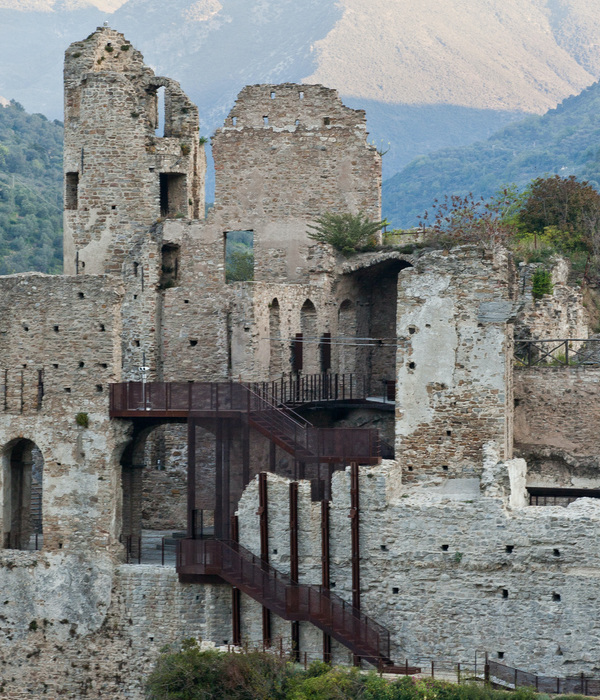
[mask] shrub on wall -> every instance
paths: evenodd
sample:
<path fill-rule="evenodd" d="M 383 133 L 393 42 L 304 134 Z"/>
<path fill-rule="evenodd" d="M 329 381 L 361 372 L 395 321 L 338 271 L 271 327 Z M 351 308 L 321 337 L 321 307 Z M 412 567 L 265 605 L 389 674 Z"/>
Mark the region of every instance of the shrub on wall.
<path fill-rule="evenodd" d="M 337 214 L 327 212 L 321 217 L 316 219 L 316 225 L 309 224 L 309 228 L 313 230 L 307 234 L 309 238 L 318 242 L 330 244 L 337 250 L 346 256 L 373 249 L 376 244 L 376 234 L 388 223 L 384 221 L 370 221 L 364 213 L 360 212 L 355 215 L 349 213 Z"/>
<path fill-rule="evenodd" d="M 534 273 L 532 280 L 532 296 L 536 299 L 540 299 L 546 294 L 553 294 L 553 285 L 551 279 L 551 274 L 549 271 L 542 268 L 537 268 Z"/>

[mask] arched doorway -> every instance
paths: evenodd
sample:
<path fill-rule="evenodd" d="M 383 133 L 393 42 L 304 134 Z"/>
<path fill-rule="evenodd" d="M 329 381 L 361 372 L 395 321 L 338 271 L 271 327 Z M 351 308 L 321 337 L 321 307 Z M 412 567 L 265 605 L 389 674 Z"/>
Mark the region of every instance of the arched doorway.
<path fill-rule="evenodd" d="M 320 369 L 318 358 L 319 343 L 318 334 L 318 324 L 316 308 L 310 299 L 306 299 L 301 309 L 300 316 L 300 321 L 302 337 L 303 342 L 302 347 L 303 352 L 302 367 L 305 374 L 311 374 L 318 373 Z"/>
<path fill-rule="evenodd" d="M 278 299 L 274 298 L 269 307 L 269 320 L 270 352 L 269 373 L 270 379 L 276 379 L 280 377 L 283 371 L 281 331 L 280 314 L 280 309 Z"/>
<path fill-rule="evenodd" d="M 41 452 L 35 443 L 26 439 L 18 439 L 7 446 L 3 456 L 3 548 L 26 550 L 40 548 L 43 534 L 42 496 L 43 492 L 43 458 Z"/>

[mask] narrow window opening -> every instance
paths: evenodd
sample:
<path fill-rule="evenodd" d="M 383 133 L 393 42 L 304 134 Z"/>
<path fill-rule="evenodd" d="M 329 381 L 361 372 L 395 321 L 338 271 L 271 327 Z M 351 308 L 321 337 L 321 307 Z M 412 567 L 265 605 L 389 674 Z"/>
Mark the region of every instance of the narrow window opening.
<path fill-rule="evenodd" d="M 331 368 L 331 333 L 324 333 L 321 339 L 320 350 L 320 355 L 321 373 L 327 373 Z"/>
<path fill-rule="evenodd" d="M 232 124 L 234 127 L 237 126 L 237 117 L 235 116 L 233 117 L 232 118 Z"/>
<path fill-rule="evenodd" d="M 53 363 L 53 367 L 54 369 L 58 369 L 59 365 L 57 363 Z"/>
<path fill-rule="evenodd" d="M 264 117 L 263 115 L 263 121 L 264 125 L 268 125 L 269 123 L 269 117 L 265 115 Z"/>
<path fill-rule="evenodd" d="M 96 385 L 96 390 L 98 393 L 102 393 L 103 391 L 103 385 L 99 384 Z"/>
<path fill-rule="evenodd" d="M 294 340 L 291 345 L 291 360 L 292 372 L 295 373 L 301 372 L 303 368 L 303 333 L 297 333 Z"/>
<path fill-rule="evenodd" d="M 408 471 L 411 472 L 413 471 L 413 467 L 412 466 L 408 466 Z"/>
<path fill-rule="evenodd" d="M 446 433 L 447 436 L 451 436 L 452 435 L 452 431 L 451 430 L 447 430 Z"/>
<path fill-rule="evenodd" d="M 498 651 L 497 654 L 498 658 L 500 659 L 504 659 L 504 652 L 502 651 Z"/>
<path fill-rule="evenodd" d="M 186 217 L 188 213 L 187 180 L 186 175 L 182 173 L 159 173 L 160 191 L 160 211 L 161 217 L 170 217 L 179 218 Z"/>
<path fill-rule="evenodd" d="M 32 441 L 21 439 L 13 446 L 8 460 L 5 487 L 5 503 L 8 507 L 5 513 L 4 541 L 3 546 L 10 549 L 42 549 L 43 543 L 42 493 L 44 461 L 41 452 Z"/>
<path fill-rule="evenodd" d="M 561 601 L 561 595 L 557 593 L 553 593 L 553 597 L 552 595 L 553 601 L 557 602 Z"/>
<path fill-rule="evenodd" d="M 117 208 L 117 206 L 116 205 L 112 205 L 111 208 L 112 210 L 116 210 Z"/>
<path fill-rule="evenodd" d="M 100 326 L 100 330 L 101 332 L 105 332 L 105 325 L 101 323 Z"/>
<path fill-rule="evenodd" d="M 449 469 L 448 465 L 443 465 L 442 467 L 443 471 L 448 471 Z"/>
<path fill-rule="evenodd" d="M 57 325 L 56 324 L 53 328 L 54 332 L 59 332 L 59 326 Z"/>
<path fill-rule="evenodd" d="M 139 268 L 139 264 L 138 262 L 134 262 L 133 265 L 134 272 L 134 276 L 138 277 Z"/>
<path fill-rule="evenodd" d="M 140 347 L 140 341 L 137 339 L 134 340 L 134 344 L 136 347 Z"/>
<path fill-rule="evenodd" d="M 325 117 L 323 121 L 325 126 L 327 126 L 331 124 L 331 120 L 330 117 Z"/>
<path fill-rule="evenodd" d="M 162 258 L 161 265 L 160 289 L 166 289 L 177 286 L 178 280 L 179 265 L 180 247 L 175 244 L 163 244 L 161 251 Z"/>
<path fill-rule="evenodd" d="M 299 99 L 304 99 L 304 93 L 305 92 L 301 91 L 299 93 Z"/>
<path fill-rule="evenodd" d="M 276 95 L 275 92 L 272 91 L 270 94 L 271 99 L 275 99 Z"/>
<path fill-rule="evenodd" d="M 65 387 L 64 390 L 65 393 L 71 393 L 71 388 L 69 387 Z"/>
<path fill-rule="evenodd" d="M 559 549 L 555 549 L 553 550 L 553 554 L 555 557 L 559 557 L 560 555 L 560 551 Z"/>
<path fill-rule="evenodd" d="M 502 596 L 505 600 L 506 599 L 509 597 L 509 593 L 507 589 L 503 589 L 502 592 Z"/>
<path fill-rule="evenodd" d="M 300 120 L 298 119 L 295 120 L 295 125 L 298 126 L 299 126 L 300 122 Z"/>
<path fill-rule="evenodd" d="M 387 545 L 383 544 L 381 545 L 380 546 L 381 551 L 388 551 Z"/>
<path fill-rule="evenodd" d="M 80 263 L 79 263 L 83 271 L 84 268 L 85 270 L 85 263 L 84 261 L 80 261 Z M 81 292 L 80 296 L 82 299 L 84 295 Z"/>
<path fill-rule="evenodd" d="M 156 119 L 155 136 L 160 137 L 166 135 L 165 128 L 165 94 L 166 90 L 163 85 L 156 90 Z"/>
<path fill-rule="evenodd" d="M 399 594 L 399 588 L 397 587 L 393 587 L 392 589 L 392 593 L 395 595 Z"/>
<path fill-rule="evenodd" d="M 136 294 L 135 295 L 134 293 L 133 298 L 135 301 L 138 297 L 138 295 Z"/>
<path fill-rule="evenodd" d="M 231 231 L 225 232 L 224 237 L 225 277 L 226 283 L 250 281 L 254 280 L 254 233 L 250 230 L 244 231 Z"/>
<path fill-rule="evenodd" d="M 66 173 L 65 192 L 65 208 L 68 210 L 76 210 L 78 207 L 78 196 L 79 172 Z"/>

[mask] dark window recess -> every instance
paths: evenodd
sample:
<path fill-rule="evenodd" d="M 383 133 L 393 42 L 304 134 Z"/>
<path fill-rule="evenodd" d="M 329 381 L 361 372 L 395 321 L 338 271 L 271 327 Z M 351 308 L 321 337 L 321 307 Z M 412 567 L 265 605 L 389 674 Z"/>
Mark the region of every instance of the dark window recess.
<path fill-rule="evenodd" d="M 79 173 L 75 172 L 66 173 L 65 190 L 65 209 L 70 210 L 76 210 L 78 207 L 78 195 Z"/>
<path fill-rule="evenodd" d="M 225 276 L 226 283 L 250 281 L 254 280 L 254 235 L 252 230 L 225 231 L 224 238 Z"/>
<path fill-rule="evenodd" d="M 399 588 L 395 587 L 392 588 L 392 593 L 395 595 L 399 594 Z"/>
<path fill-rule="evenodd" d="M 509 591 L 507 589 L 503 589 L 502 592 L 502 596 L 505 600 L 506 599 L 509 597 Z"/>
<path fill-rule="evenodd" d="M 103 386 L 101 384 L 97 384 L 99 385 L 96 385 L 96 391 L 99 393 L 103 392 Z"/>
<path fill-rule="evenodd" d="M 178 278 L 179 266 L 180 246 L 173 244 L 163 244 L 161 251 L 161 269 L 160 288 L 165 289 L 177 286 Z"/>
<path fill-rule="evenodd" d="M 329 117 L 325 117 L 323 121 L 325 126 L 327 126 L 331 124 L 331 119 Z"/>
<path fill-rule="evenodd" d="M 188 213 L 187 179 L 185 174 L 181 173 L 159 173 L 160 189 L 160 212 L 162 217 L 186 217 Z"/>
<path fill-rule="evenodd" d="M 324 333 L 321 339 L 320 349 L 321 371 L 323 374 L 331 369 L 331 333 Z"/>
<path fill-rule="evenodd" d="M 292 367 L 292 371 L 296 373 L 302 371 L 303 367 L 303 337 L 302 333 L 296 333 L 295 339 L 292 343 L 291 354 L 292 354 L 291 361 Z"/>
<path fill-rule="evenodd" d="M 506 545 L 506 552 L 508 553 L 512 553 L 514 549 L 514 545 Z"/>
<path fill-rule="evenodd" d="M 193 339 L 189 340 L 190 347 L 196 347 L 198 343 L 198 340 L 197 339 Z"/>
<path fill-rule="evenodd" d="M 139 263 L 138 262 L 134 262 L 133 264 L 134 276 L 138 276 L 139 267 Z"/>
<path fill-rule="evenodd" d="M 441 546 L 442 551 L 448 551 L 449 547 L 449 545 L 445 544 Z"/>

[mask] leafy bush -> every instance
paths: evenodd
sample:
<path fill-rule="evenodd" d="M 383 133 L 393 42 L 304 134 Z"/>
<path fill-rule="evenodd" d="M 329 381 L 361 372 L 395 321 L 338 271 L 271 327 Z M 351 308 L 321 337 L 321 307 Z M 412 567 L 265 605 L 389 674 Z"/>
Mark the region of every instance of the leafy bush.
<path fill-rule="evenodd" d="M 316 225 L 309 224 L 309 228 L 313 230 L 307 234 L 309 238 L 320 243 L 330 244 L 337 250 L 347 257 L 355 253 L 374 249 L 376 242 L 376 235 L 386 223 L 385 221 L 370 221 L 364 213 L 360 212 L 356 215 L 348 213 L 338 214 L 327 212 L 321 217 L 316 219 Z"/>
<path fill-rule="evenodd" d="M 317 660 L 307 670 L 269 653 L 228 654 L 214 650 L 201 652 L 194 639 L 184 641 L 181 651 L 174 652 L 166 650 L 160 658 L 147 684 L 148 698 L 154 700 L 260 700 L 549 700 L 548 696 L 536 694 L 532 689 L 519 688 L 515 691 L 498 691 L 477 683 L 456 684 L 427 678 L 421 679 L 406 677 L 391 681 L 380 677 L 374 672 L 362 674 L 355 668 L 332 667 Z"/>
<path fill-rule="evenodd" d="M 532 280 L 532 296 L 536 299 L 540 299 L 546 294 L 552 294 L 553 290 L 553 285 L 551 279 L 551 274 L 549 271 L 542 268 L 537 268 L 534 273 Z"/>

